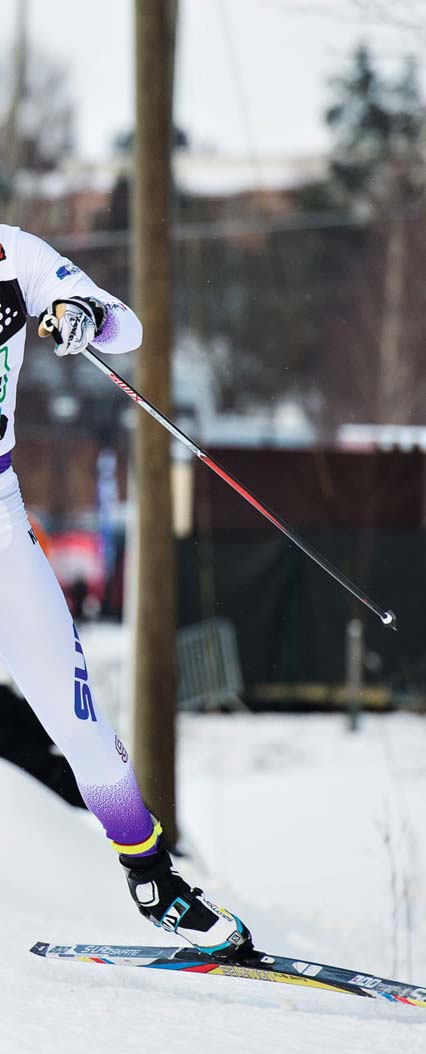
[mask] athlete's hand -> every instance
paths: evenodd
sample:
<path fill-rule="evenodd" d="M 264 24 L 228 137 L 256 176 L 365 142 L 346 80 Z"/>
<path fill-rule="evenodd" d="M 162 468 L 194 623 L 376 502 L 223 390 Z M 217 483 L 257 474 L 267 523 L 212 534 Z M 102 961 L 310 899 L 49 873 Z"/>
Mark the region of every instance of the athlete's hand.
<path fill-rule="evenodd" d="M 65 301 L 56 301 L 42 313 L 39 319 L 38 333 L 41 338 L 52 336 L 55 342 L 55 353 L 59 356 L 78 353 L 85 349 L 99 331 L 106 316 L 106 308 L 98 301 L 76 297 Z"/>

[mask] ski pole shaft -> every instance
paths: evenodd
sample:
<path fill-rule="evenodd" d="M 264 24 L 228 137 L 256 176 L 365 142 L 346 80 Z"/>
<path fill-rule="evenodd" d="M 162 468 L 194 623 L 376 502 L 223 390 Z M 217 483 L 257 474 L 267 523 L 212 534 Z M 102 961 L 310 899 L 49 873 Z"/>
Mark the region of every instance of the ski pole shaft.
<path fill-rule="evenodd" d="M 239 481 L 233 476 L 153 405 L 101 359 L 90 347 L 81 353 L 121 389 L 131 399 L 164 427 L 175 438 L 181 442 L 197 457 L 282 533 L 342 586 L 380 618 L 383 624 L 396 630 L 396 617 L 393 612 L 382 608 L 369 597 L 312 546 L 293 528 L 264 504 Z"/>

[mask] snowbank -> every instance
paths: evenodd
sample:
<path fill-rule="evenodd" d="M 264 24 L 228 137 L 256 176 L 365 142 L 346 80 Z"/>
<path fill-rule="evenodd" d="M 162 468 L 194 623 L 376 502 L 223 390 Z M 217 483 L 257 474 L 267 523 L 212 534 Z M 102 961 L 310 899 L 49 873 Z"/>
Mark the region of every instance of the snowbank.
<path fill-rule="evenodd" d="M 365 719 L 359 734 L 350 736 L 341 717 L 184 716 L 179 725 L 179 805 L 183 835 L 195 854 L 186 869 L 211 895 L 239 911 L 252 927 L 258 947 L 426 984 L 426 860 L 422 809 L 426 791 L 426 727 L 421 718 L 405 715 Z M 203 1054 L 253 1054 L 269 1046 L 289 1054 L 421 1054 L 426 1050 L 426 1012 L 352 997 L 225 978 L 195 977 L 43 961 L 27 953 L 34 940 L 109 942 L 174 943 L 139 917 L 128 896 L 122 872 L 99 827 L 88 815 L 73 809 L 28 776 L 3 761 L 0 765 L 0 791 L 3 819 L 0 876 L 0 896 L 3 909 L 0 978 L 1 1003 L 0 1054 L 76 1052 L 113 1054 L 141 1049 L 153 1054 L 197 1054 L 202 1045 Z"/>

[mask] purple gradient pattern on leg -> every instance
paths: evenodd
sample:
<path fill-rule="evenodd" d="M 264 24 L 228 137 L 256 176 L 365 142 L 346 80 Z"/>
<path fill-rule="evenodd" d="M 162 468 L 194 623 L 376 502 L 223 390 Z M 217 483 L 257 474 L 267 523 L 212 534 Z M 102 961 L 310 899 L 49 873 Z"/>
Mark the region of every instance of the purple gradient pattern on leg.
<path fill-rule="evenodd" d="M 4 472 L 11 466 L 12 462 L 12 457 L 11 452 L 9 452 L 0 456 L 0 474 Z"/>
<path fill-rule="evenodd" d="M 114 341 L 118 338 L 120 326 L 118 317 L 111 308 L 112 307 L 108 306 L 106 319 L 101 330 L 97 335 L 94 343 L 97 345 L 107 344 Z"/>
<path fill-rule="evenodd" d="M 133 845 L 143 842 L 152 835 L 153 825 L 151 815 L 142 799 L 133 770 L 131 767 L 124 777 L 117 783 L 110 785 L 95 785 L 87 786 L 79 784 L 79 789 L 88 808 L 100 821 L 105 829 L 108 838 L 122 845 Z"/>

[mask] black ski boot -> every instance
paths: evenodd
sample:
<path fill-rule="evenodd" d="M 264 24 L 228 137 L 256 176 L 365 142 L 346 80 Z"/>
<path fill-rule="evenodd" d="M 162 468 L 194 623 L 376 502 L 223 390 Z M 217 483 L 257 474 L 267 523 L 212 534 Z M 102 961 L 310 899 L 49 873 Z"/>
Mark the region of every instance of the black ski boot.
<path fill-rule="evenodd" d="M 125 868 L 130 892 L 141 913 L 156 925 L 185 939 L 202 953 L 223 958 L 237 957 L 242 948 L 245 952 L 252 948 L 251 934 L 237 916 L 207 900 L 200 889 L 191 887 L 173 868 L 171 859 L 166 849 L 161 844 L 156 853 L 136 860 L 121 853 L 120 861 Z"/>

